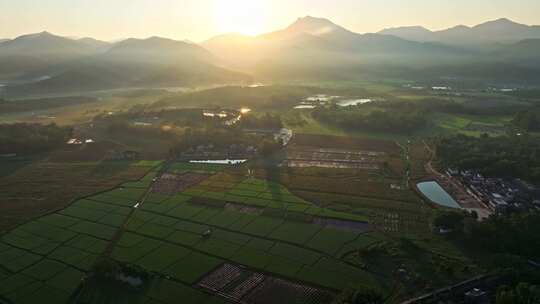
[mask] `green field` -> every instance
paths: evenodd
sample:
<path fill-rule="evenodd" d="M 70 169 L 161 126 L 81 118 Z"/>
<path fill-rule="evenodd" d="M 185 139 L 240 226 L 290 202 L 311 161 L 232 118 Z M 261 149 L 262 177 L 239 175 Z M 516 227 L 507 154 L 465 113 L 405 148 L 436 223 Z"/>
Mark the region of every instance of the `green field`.
<path fill-rule="evenodd" d="M 394 284 L 393 270 L 398 264 L 417 274 L 435 273 L 439 285 L 470 275 L 475 268 L 470 266 L 469 272 L 455 272 L 450 276 L 443 272 L 440 262 L 459 269 L 463 263 L 472 264 L 458 249 L 448 246 L 444 240 L 436 239 L 420 227 L 416 230 L 379 232 L 386 229 L 377 216 L 391 212 L 399 214 L 409 227 L 425 215 L 415 199 L 394 202 L 333 193 L 294 191 L 275 181 L 241 175 L 243 168 L 175 163 L 168 170 L 173 173 L 204 173 L 208 179 L 179 193 L 171 194 L 147 192 L 157 174 L 152 170 L 139 180 L 127 181 L 115 188 L 79 199 L 62 209 L 26 222 L 0 237 L 0 298 L 17 303 L 32 303 L 50 291 L 50 303 L 65 303 L 75 294 L 90 303 L 105 303 L 113 295 L 121 303 L 175 303 L 180 296 L 190 303 L 227 303 L 225 299 L 200 290 L 196 285 L 204 277 L 225 263 L 295 282 L 338 292 L 346 288 L 370 287 L 392 293 Z M 110 255 L 119 264 L 136 266 L 152 275 L 145 287 L 134 294 L 122 289 L 111 290 L 90 280 L 80 281 L 88 275 L 102 257 Z M 322 225 L 314 219 L 329 219 L 372 224 L 369 232 Z M 399 245 L 409 232 L 422 237 L 411 240 L 418 245 L 418 253 L 431 263 L 419 263 Z M 337 210 L 336 204 L 319 204 L 318 199 L 347 201 L 356 208 Z M 144 162 L 137 165 L 159 166 L 160 162 Z M 133 208 L 137 202 L 143 202 L 138 208 Z"/>

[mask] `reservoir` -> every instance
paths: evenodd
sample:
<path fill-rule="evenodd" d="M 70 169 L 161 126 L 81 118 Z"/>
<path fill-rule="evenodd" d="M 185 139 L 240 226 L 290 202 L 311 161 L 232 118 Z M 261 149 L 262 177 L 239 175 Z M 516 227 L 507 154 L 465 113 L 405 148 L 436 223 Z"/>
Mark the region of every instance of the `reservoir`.
<path fill-rule="evenodd" d="M 438 183 L 434 181 L 429 182 L 422 182 L 417 185 L 418 189 L 429 199 L 434 202 L 442 206 L 460 209 L 461 207 Z"/>
<path fill-rule="evenodd" d="M 317 107 L 314 105 L 300 104 L 302 105 L 295 106 L 294 109 L 314 109 Z"/>
<path fill-rule="evenodd" d="M 357 99 L 353 100 L 344 100 L 337 103 L 337 105 L 341 106 L 342 107 L 354 106 L 373 102 L 373 100 L 371 99 Z"/>
<path fill-rule="evenodd" d="M 241 164 L 247 161 L 247 159 L 238 160 L 234 160 L 227 159 L 223 160 L 191 160 L 190 163 L 201 164 L 207 164 L 230 165 L 234 165 Z"/>

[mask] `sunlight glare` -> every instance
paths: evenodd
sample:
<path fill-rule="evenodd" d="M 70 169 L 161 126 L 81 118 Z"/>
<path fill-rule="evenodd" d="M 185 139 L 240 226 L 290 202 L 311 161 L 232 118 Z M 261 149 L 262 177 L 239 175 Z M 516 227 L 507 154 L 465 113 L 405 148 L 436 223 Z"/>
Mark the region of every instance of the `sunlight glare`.
<path fill-rule="evenodd" d="M 215 0 L 214 8 L 215 10 L 215 20 L 219 31 L 223 33 L 238 33 L 248 35 L 256 35 L 262 33 L 265 29 L 265 25 L 269 12 L 266 0 Z"/>

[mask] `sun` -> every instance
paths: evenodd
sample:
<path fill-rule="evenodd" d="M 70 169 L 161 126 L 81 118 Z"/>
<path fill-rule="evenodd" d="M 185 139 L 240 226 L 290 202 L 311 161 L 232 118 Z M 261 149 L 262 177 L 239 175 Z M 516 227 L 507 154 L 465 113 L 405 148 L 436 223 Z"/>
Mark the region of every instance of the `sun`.
<path fill-rule="evenodd" d="M 223 33 L 239 33 L 247 35 L 256 35 L 263 32 L 267 18 L 269 14 L 269 9 L 265 0 L 215 0 L 214 8 L 215 10 L 215 20 L 219 31 Z"/>

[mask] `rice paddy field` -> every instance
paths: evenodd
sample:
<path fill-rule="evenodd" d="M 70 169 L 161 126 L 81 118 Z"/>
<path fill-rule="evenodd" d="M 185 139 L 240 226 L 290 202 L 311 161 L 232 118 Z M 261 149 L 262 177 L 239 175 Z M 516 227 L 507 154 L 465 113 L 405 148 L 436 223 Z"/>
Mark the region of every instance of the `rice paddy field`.
<path fill-rule="evenodd" d="M 114 188 L 121 183 L 130 180 L 138 180 L 154 167 L 159 165 L 162 161 L 143 161 L 131 162 L 117 161 L 67 162 L 51 161 L 47 159 L 24 159 L 20 160 L 12 160 L 0 161 L 0 213 L 0 233 L 32 219 L 61 209 L 66 207 L 78 198 Z M 9 166 L 4 164 L 9 162 Z"/>
<path fill-rule="evenodd" d="M 283 169 L 275 173 L 251 163 L 236 166 L 178 163 L 143 163 L 138 166 L 149 166 L 148 173 L 139 179 L 126 181 L 115 188 L 87 195 L 51 213 L 45 214 L 17 226 L 0 237 L 0 302 L 15 303 L 178 303 L 179 299 L 184 303 L 277 303 L 319 304 L 330 303 L 343 289 L 365 287 L 376 288 L 398 300 L 424 289 L 436 287 L 475 273 L 476 268 L 458 249 L 431 235 L 426 221 L 432 214 L 418 198 L 406 191 L 387 194 L 390 180 L 399 180 L 399 173 L 384 177 L 339 169 Z M 104 259 L 111 259 L 122 265 L 137 267 L 150 275 L 142 288 L 121 288 L 111 289 L 93 284 L 91 278 L 97 262 Z M 400 150 L 387 143 L 372 143 L 373 148 L 393 147 L 385 153 L 399 158 Z M 408 273 L 407 279 L 395 277 L 395 270 L 402 268 Z M 433 282 L 422 279 L 427 276 L 435 278 Z M 376 193 L 368 198 L 367 191 Z M 421 262 L 414 256 L 422 256 Z"/>
<path fill-rule="evenodd" d="M 497 136 L 504 135 L 507 131 L 509 125 L 511 124 L 512 116 L 503 116 L 499 115 L 487 116 L 463 115 L 453 115 L 441 113 L 438 113 L 432 116 L 434 127 L 441 133 L 458 133 L 470 136 L 479 136 L 483 134 L 489 134 L 493 136 Z"/>

